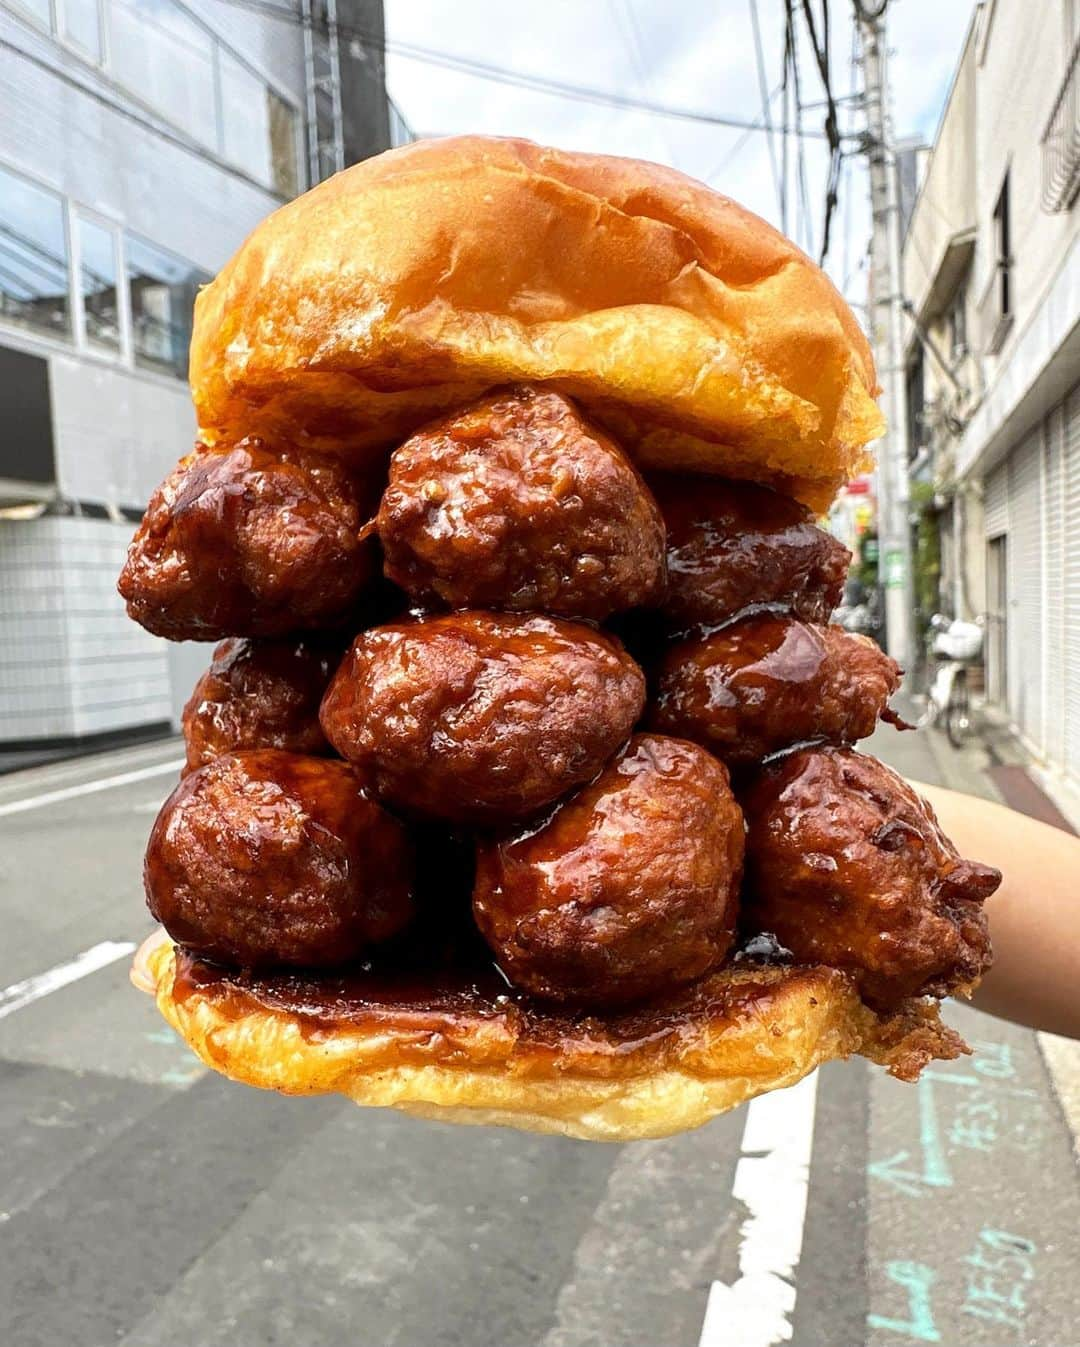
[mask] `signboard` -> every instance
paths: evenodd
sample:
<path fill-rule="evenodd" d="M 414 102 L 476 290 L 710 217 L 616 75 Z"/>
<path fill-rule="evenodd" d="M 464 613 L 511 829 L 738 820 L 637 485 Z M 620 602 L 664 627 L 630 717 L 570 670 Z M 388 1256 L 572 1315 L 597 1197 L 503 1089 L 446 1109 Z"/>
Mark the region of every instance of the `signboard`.
<path fill-rule="evenodd" d="M 892 550 L 886 553 L 885 561 L 884 582 L 887 588 L 902 588 L 905 581 L 905 567 L 903 553 L 899 550 Z"/>

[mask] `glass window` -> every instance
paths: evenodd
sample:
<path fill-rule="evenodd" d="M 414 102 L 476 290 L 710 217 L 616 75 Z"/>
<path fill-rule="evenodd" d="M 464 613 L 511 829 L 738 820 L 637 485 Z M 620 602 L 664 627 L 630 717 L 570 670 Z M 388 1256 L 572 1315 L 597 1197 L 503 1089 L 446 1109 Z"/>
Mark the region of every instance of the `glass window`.
<path fill-rule="evenodd" d="M 271 180 L 276 190 L 289 198 L 297 195 L 299 188 L 297 135 L 297 118 L 295 109 L 268 88 L 270 150 L 272 174 Z"/>
<path fill-rule="evenodd" d="M 223 129 L 223 152 L 228 159 L 259 180 L 270 183 L 271 177 L 269 110 L 266 85 L 224 50 L 219 50 Z"/>
<path fill-rule="evenodd" d="M 214 70 L 214 43 L 210 35 L 171 0 L 111 0 L 111 65 L 117 78 L 188 133 L 214 149 L 218 148 Z"/>
<path fill-rule="evenodd" d="M 0 318 L 45 334 L 70 337 L 69 286 L 69 269 L 63 205 L 61 198 L 0 167 Z"/>
<path fill-rule="evenodd" d="M 98 0 L 64 0 L 63 13 L 64 36 L 70 41 L 76 44 L 96 61 L 101 61 L 102 51 Z"/>
<path fill-rule="evenodd" d="M 287 196 L 295 196 L 298 190 L 296 127 L 296 115 L 293 108 L 265 85 L 261 80 L 222 48 L 218 51 L 223 125 L 222 144 L 225 156 L 247 172 Z"/>
<path fill-rule="evenodd" d="M 967 352 L 967 297 L 966 284 L 957 291 L 953 300 L 950 312 L 951 345 L 953 355 L 958 356 Z"/>
<path fill-rule="evenodd" d="M 78 221 L 81 290 L 82 296 L 85 333 L 88 344 L 119 353 L 120 341 L 116 278 L 116 235 L 114 231 L 80 217 Z"/>
<path fill-rule="evenodd" d="M 133 348 L 136 365 L 186 378 L 194 301 L 199 287 L 211 278 L 190 263 L 130 235 L 126 241 L 127 271 L 130 293 Z"/>
<path fill-rule="evenodd" d="M 51 0 L 17 0 L 17 6 L 27 11 L 35 17 L 45 29 L 50 29 L 52 23 Z"/>

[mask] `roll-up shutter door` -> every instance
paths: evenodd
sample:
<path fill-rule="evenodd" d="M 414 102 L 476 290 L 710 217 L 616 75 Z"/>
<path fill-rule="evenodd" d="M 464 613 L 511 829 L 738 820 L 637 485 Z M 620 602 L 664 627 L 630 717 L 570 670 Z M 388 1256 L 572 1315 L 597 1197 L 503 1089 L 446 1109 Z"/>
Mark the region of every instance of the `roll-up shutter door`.
<path fill-rule="evenodd" d="M 1064 763 L 1067 773 L 1080 784 L 1080 387 L 1066 399 L 1064 423 L 1063 491 L 1064 621 L 1064 705 L 1065 709 L 1064 744 Z"/>
<path fill-rule="evenodd" d="M 986 537 L 991 538 L 1006 532 L 1008 527 L 1009 468 L 1007 461 L 993 471 L 987 478 L 984 499 L 984 525 Z"/>
<path fill-rule="evenodd" d="M 1009 498 L 1008 562 L 1008 702 L 1011 716 L 1024 736 L 1037 747 L 1043 745 L 1043 698 L 1042 425 L 1012 452 L 1008 462 Z"/>
<path fill-rule="evenodd" d="M 1063 730 L 1065 721 L 1065 648 L 1066 634 L 1064 604 L 1064 494 L 1063 471 L 1064 447 L 1064 406 L 1053 408 L 1046 422 L 1044 444 L 1045 517 L 1043 530 L 1044 576 L 1044 610 L 1046 623 L 1044 685 L 1044 746 L 1047 757 L 1053 764 L 1062 765 L 1064 758 Z"/>

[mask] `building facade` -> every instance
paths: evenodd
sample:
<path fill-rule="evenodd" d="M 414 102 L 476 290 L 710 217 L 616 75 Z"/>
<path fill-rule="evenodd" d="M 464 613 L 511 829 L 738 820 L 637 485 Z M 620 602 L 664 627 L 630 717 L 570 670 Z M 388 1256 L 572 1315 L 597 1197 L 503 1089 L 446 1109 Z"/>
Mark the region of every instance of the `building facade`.
<path fill-rule="evenodd" d="M 293 10 L 204 0 L 0 0 L 0 550 L 0 743 L 80 738 L 168 721 L 208 649 L 177 654 L 127 620 L 114 586 L 127 542 L 155 484 L 192 443 L 195 427 L 186 381 L 193 298 L 261 218 L 308 185 L 328 131 L 307 124 L 326 86 L 313 67 L 330 38 L 315 5 L 311 43 Z M 335 105 L 338 161 L 351 162 L 408 135 L 388 105 L 383 77 L 381 3 L 338 3 L 342 32 L 335 64 L 345 95 Z"/>
<path fill-rule="evenodd" d="M 941 541 L 941 602 L 953 615 L 986 619 L 986 689 L 1036 755 L 1074 784 L 1080 784 L 1080 2 L 1047 0 L 1036 24 L 1028 0 L 985 0 L 976 11 L 904 241 L 904 287 L 911 323 L 907 354 L 911 473 L 931 490 Z"/>

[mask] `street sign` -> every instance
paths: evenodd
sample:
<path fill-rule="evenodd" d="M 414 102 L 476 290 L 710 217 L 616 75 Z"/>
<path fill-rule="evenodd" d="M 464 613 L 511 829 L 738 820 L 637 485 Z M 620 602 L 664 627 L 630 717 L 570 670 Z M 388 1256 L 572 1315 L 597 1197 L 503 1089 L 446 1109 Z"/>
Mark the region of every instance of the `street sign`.
<path fill-rule="evenodd" d="M 884 582 L 887 588 L 903 588 L 905 581 L 905 569 L 904 556 L 902 550 L 891 550 L 886 553 L 885 561 Z"/>

